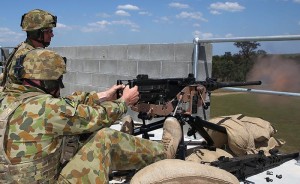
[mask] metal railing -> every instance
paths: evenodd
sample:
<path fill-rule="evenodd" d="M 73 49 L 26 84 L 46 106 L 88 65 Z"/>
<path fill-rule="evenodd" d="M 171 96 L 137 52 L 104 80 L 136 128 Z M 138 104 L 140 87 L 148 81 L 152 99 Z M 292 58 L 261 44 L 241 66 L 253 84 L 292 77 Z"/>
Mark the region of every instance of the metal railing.
<path fill-rule="evenodd" d="M 15 48 L 13 47 L 1 47 L 0 45 L 0 64 L 1 62 L 0 69 L 0 73 L 4 72 L 2 71 L 4 67 L 4 62 L 9 56 L 11 49 Z"/>
<path fill-rule="evenodd" d="M 199 53 L 199 45 L 202 43 L 216 43 L 233 42 L 237 42 L 258 41 L 291 41 L 300 40 L 300 35 L 279 35 L 277 36 L 263 36 L 247 37 L 243 37 L 223 38 L 201 39 L 197 37 L 193 40 L 194 45 L 193 68 L 193 72 L 194 76 L 198 76 L 198 63 L 199 57 L 198 59 Z M 250 92 L 255 93 L 260 93 L 276 95 L 293 96 L 295 96 L 300 97 L 300 93 L 294 93 L 278 91 L 249 89 L 239 88 L 227 87 L 223 89 L 234 91 Z M 207 60 L 206 58 L 204 66 L 205 64 L 206 77 L 209 77 L 207 66 Z"/>

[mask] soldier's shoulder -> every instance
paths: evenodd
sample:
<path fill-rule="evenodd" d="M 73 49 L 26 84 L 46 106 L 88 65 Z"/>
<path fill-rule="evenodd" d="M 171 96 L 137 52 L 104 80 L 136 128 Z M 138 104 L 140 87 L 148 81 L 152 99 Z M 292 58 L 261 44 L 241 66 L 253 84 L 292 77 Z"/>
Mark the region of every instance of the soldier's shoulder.
<path fill-rule="evenodd" d="M 29 44 L 25 42 L 21 43 L 19 47 L 18 47 L 16 52 L 15 54 L 16 56 L 20 56 L 23 55 L 32 50 L 35 49 L 34 47 Z"/>

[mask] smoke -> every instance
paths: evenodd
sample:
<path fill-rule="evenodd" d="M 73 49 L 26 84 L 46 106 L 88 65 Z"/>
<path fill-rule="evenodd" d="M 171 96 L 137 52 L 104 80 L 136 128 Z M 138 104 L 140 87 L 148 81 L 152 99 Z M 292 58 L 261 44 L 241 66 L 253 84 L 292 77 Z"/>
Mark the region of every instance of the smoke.
<path fill-rule="evenodd" d="M 260 89 L 278 91 L 290 92 L 294 92 L 299 93 L 300 91 L 300 61 L 289 59 L 283 58 L 279 56 L 269 56 L 267 57 L 263 57 L 258 59 L 255 63 L 252 69 L 247 76 L 247 80 L 251 81 L 252 80 L 258 80 L 262 81 L 262 85 L 259 87 Z M 259 97 L 263 100 L 271 100 L 271 97 L 267 95 L 263 95 Z"/>
<path fill-rule="evenodd" d="M 287 59 L 277 56 L 266 57 L 260 58 L 255 62 L 255 64 L 252 69 L 248 75 L 247 80 L 261 80 L 263 84 L 262 87 L 264 89 L 279 91 L 300 92 L 300 61 L 289 59 Z"/>

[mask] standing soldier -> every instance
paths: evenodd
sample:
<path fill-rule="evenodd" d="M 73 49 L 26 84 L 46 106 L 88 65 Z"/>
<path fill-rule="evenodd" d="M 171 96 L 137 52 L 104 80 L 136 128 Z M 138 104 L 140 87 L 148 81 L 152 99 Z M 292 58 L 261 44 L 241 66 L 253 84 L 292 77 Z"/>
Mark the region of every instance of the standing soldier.
<path fill-rule="evenodd" d="M 64 58 L 52 51 L 41 48 L 27 52 L 16 64 L 14 76 L 21 84 L 12 83 L 0 93 L 0 183 L 108 183 L 109 179 L 108 175 L 111 170 L 119 170 L 140 169 L 154 162 L 167 158 L 174 158 L 182 134 L 179 122 L 174 117 L 167 118 L 164 124 L 162 143 L 140 138 L 115 130 L 108 128 L 126 112 L 128 107 L 136 103 L 139 100 L 137 86 L 124 88 L 122 97 L 115 100 L 116 90 L 124 87 L 120 85 L 116 85 L 104 92 L 78 92 L 65 98 L 59 97 L 60 88 L 63 88 L 62 77 L 66 69 Z M 64 140 L 69 136 L 79 137 L 87 133 L 93 133 L 84 144 L 68 146 Z M 78 147 L 69 161 L 63 158 L 65 153 L 71 153 L 67 150 L 72 147 Z"/>
<path fill-rule="evenodd" d="M 27 39 L 16 47 L 11 54 L 5 64 L 5 67 L 1 84 L 1 86 L 5 86 L 10 83 L 16 83 L 21 84 L 14 76 L 14 67 L 18 58 L 22 55 L 35 48 L 44 48 L 50 46 L 51 39 L 54 35 L 52 30 L 56 25 L 57 21 L 57 17 L 46 11 L 38 9 L 34 9 L 23 15 L 21 21 L 21 26 L 23 31 L 26 31 L 27 35 Z"/>

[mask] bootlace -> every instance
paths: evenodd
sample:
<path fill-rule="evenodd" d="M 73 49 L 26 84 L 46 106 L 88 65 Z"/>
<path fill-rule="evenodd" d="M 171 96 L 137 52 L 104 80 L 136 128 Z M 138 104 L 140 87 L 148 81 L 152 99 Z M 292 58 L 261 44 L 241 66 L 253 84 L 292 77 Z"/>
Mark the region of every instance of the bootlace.
<path fill-rule="evenodd" d="M 172 139 L 166 136 L 164 135 L 166 134 L 163 134 L 163 138 L 162 141 L 164 148 L 165 151 L 167 151 L 171 140 Z"/>

